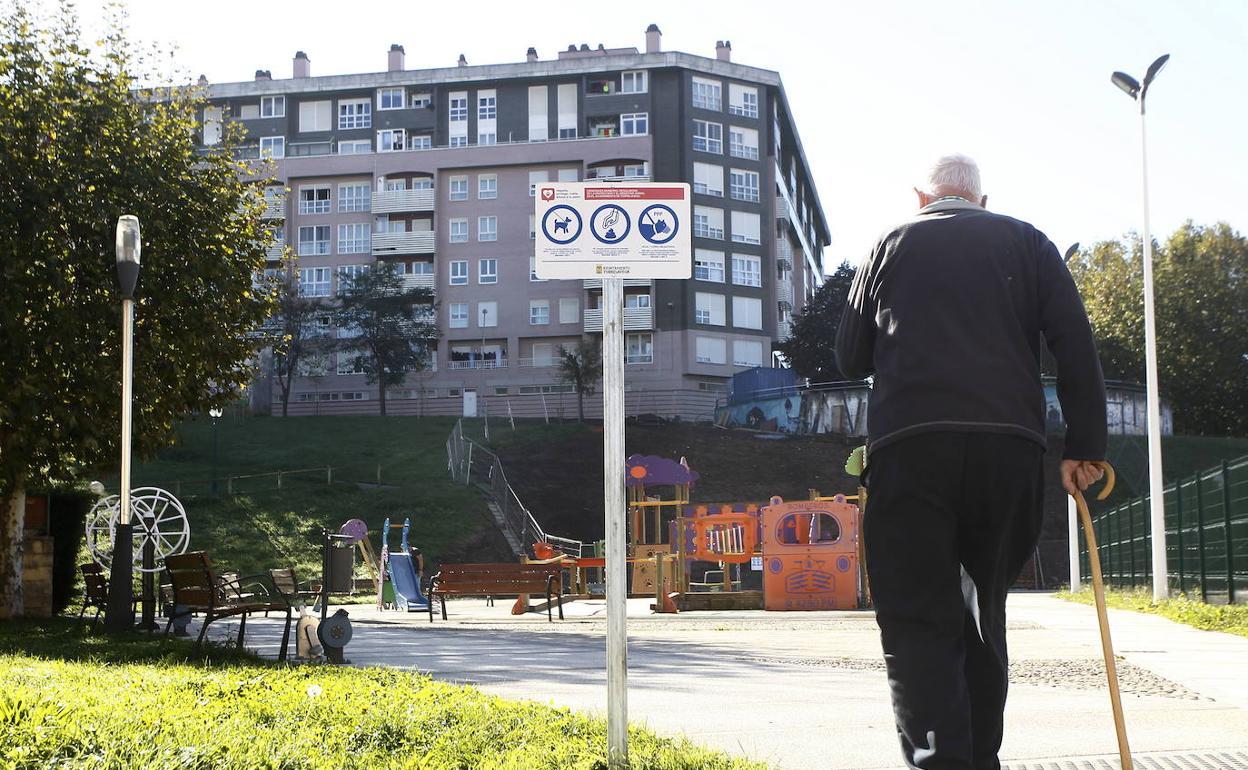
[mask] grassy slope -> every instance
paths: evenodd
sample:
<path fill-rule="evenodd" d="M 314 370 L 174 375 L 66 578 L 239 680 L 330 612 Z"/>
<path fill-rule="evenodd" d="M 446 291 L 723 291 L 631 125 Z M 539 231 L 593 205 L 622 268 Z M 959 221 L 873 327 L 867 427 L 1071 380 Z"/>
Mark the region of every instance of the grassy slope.
<path fill-rule="evenodd" d="M 546 705 L 505 701 L 468 687 L 439 683 L 417 672 L 308 665 L 282 666 L 219 652 L 206 661 L 187 660 L 187 644 L 137 638 L 123 640 L 87 635 L 71 621 L 0 623 L 0 764 L 6 767 L 117 770 L 142 767 L 213 769 L 416 768 L 423 770 L 552 770 L 605 768 L 605 722 Z M 636 770 L 762 770 L 762 765 L 735 759 L 637 729 L 630 731 L 630 757 Z"/>

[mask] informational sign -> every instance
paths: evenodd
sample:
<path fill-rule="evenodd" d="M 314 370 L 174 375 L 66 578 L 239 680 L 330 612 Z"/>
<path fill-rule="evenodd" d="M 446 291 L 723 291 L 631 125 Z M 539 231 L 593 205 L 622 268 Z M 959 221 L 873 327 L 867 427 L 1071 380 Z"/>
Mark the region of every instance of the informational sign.
<path fill-rule="evenodd" d="M 687 183 L 605 183 L 592 181 L 575 183 L 537 183 L 535 198 L 535 271 L 539 279 L 589 279 L 609 277 L 653 279 L 687 279 L 691 277 L 691 238 L 690 189 Z"/>

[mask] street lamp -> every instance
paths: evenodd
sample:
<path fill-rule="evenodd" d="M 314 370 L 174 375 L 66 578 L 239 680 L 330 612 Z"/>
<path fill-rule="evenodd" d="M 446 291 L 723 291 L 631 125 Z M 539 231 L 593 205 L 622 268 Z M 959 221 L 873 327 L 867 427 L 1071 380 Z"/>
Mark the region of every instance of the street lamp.
<path fill-rule="evenodd" d="M 1145 98 L 1150 84 L 1168 61 L 1169 54 L 1157 58 L 1148 68 L 1142 84 L 1123 72 L 1114 72 L 1110 80 L 1139 104 L 1141 135 L 1143 208 L 1143 287 L 1145 311 L 1147 437 L 1148 441 L 1151 553 L 1154 602 L 1168 598 L 1168 574 L 1167 569 L 1161 446 L 1160 441 L 1161 418 L 1157 372 L 1152 250 L 1149 221 L 1146 134 L 1145 125 Z"/>
<path fill-rule="evenodd" d="M 223 410 L 219 407 L 214 407 L 209 409 L 209 415 L 212 421 L 213 435 L 213 443 L 211 473 L 211 494 L 215 497 L 218 491 L 217 478 L 218 436 L 218 423 L 223 414 Z"/>
<path fill-rule="evenodd" d="M 106 628 L 111 632 L 121 632 L 129 629 L 132 623 L 133 583 L 133 531 L 130 500 L 133 355 L 134 292 L 140 268 L 141 241 L 139 219 L 132 215 L 124 215 L 117 220 L 115 241 L 116 263 L 122 299 L 122 384 L 121 465 L 119 501 L 120 519 L 114 535 L 108 602 L 106 613 Z"/>

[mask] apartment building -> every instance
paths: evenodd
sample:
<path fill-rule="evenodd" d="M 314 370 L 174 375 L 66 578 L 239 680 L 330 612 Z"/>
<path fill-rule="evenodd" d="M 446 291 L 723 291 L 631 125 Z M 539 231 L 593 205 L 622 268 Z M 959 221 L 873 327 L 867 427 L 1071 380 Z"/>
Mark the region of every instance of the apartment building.
<path fill-rule="evenodd" d="M 332 303 L 341 278 L 384 261 L 398 268 L 410 284 L 434 289 L 441 337 L 430 370 L 387 392 L 389 413 L 457 413 L 468 391 L 486 399 L 505 397 L 513 415 L 541 415 L 550 395 L 567 391 L 554 368 L 558 349 L 602 331 L 601 286 L 597 281 L 540 281 L 533 271 L 535 185 L 552 180 L 688 181 L 693 187 L 694 278 L 686 281 L 629 280 L 626 289 L 626 374 L 630 411 L 705 416 L 736 370 L 775 364 L 774 346 L 789 334 L 790 318 L 821 284 L 828 228 L 778 73 L 732 62 L 730 42 L 718 42 L 714 58 L 662 50 L 660 30 L 651 24 L 642 50 L 571 45 L 552 59 L 541 59 L 532 47 L 519 63 L 470 66 L 462 55 L 454 67 L 407 70 L 403 46 L 391 46 L 384 73 L 312 76 L 309 56 L 296 53 L 290 79 L 257 70 L 255 81 L 207 85 L 203 144 L 219 143 L 224 121 L 240 121 L 246 130 L 245 158 L 272 158 L 277 176 L 266 181 L 270 217 L 282 240 L 270 253 L 274 272 L 285 244 L 298 255 L 300 291 Z M 292 390 L 291 413 L 372 412 L 377 393 L 344 355 L 340 363 L 329 356 L 306 362 Z M 325 333 L 342 335 L 325 316 Z M 266 397 L 273 383 L 257 384 Z"/>

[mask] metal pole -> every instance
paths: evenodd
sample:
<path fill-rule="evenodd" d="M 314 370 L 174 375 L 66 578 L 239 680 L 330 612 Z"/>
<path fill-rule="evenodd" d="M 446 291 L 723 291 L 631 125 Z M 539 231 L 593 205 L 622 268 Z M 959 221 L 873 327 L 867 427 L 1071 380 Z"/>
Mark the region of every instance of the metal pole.
<path fill-rule="evenodd" d="M 1228 463 L 1224 460 L 1221 464 L 1222 500 L 1224 519 L 1224 532 L 1226 559 L 1226 577 L 1228 594 L 1227 603 L 1232 606 L 1235 602 L 1234 565 L 1233 557 L 1232 520 L 1230 485 L 1230 477 Z"/>
<path fill-rule="evenodd" d="M 109 598 L 106 616 L 106 627 L 112 632 L 121 632 L 129 629 L 132 623 L 133 576 L 133 526 L 131 520 L 131 443 L 134 303 L 132 298 L 124 298 L 122 304 L 122 379 L 120 487 L 119 500 L 120 520 L 115 532 L 110 573 Z"/>
<path fill-rule="evenodd" d="M 625 464 L 623 290 L 623 278 L 603 277 L 603 354 L 604 496 L 606 529 L 607 671 L 608 699 L 608 765 L 613 770 L 627 767 L 627 641 L 626 618 L 627 605 L 624 476 Z"/>
<path fill-rule="evenodd" d="M 213 435 L 213 443 L 211 473 L 211 494 L 215 497 L 218 491 L 217 479 L 216 472 L 217 474 L 218 448 L 219 444 L 218 437 L 218 429 L 219 417 L 212 417 Z"/>
<path fill-rule="evenodd" d="M 1208 602 L 1207 587 L 1207 573 L 1205 547 L 1203 498 L 1201 473 L 1195 475 L 1196 499 L 1197 539 L 1200 581 L 1201 602 Z M 1181 483 L 1176 483 L 1176 497 L 1181 489 Z"/>
<path fill-rule="evenodd" d="M 1186 594 L 1185 573 L 1185 549 L 1183 533 L 1183 511 L 1181 507 L 1176 510 L 1176 541 L 1178 576 L 1178 585 L 1180 594 Z"/>
<path fill-rule="evenodd" d="M 1079 560 L 1079 528 L 1077 507 L 1073 497 L 1067 496 L 1068 507 L 1068 543 L 1069 577 L 1070 590 L 1075 593 L 1081 589 L 1080 565 Z"/>
<path fill-rule="evenodd" d="M 1168 598 L 1168 585 L 1161 443 L 1161 416 L 1158 383 L 1152 249 L 1149 222 L 1147 155 L 1144 103 L 1142 97 L 1140 103 L 1143 205 L 1143 266 L 1146 350 L 1146 390 L 1150 515 L 1152 538 L 1151 560 L 1153 567 L 1153 600 L 1160 601 Z"/>

